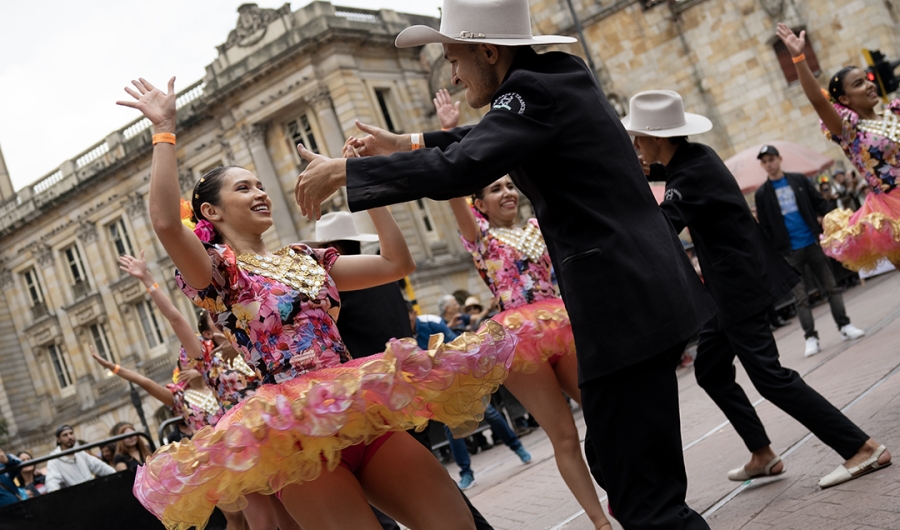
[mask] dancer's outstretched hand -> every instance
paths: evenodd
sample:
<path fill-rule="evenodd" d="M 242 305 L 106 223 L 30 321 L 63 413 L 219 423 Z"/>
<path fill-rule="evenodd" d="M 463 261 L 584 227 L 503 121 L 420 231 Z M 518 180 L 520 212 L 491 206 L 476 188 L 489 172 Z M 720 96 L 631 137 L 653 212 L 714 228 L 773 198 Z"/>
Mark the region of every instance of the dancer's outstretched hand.
<path fill-rule="evenodd" d="M 125 86 L 125 91 L 133 97 L 135 101 L 117 101 L 116 104 L 137 109 L 147 117 L 158 131 L 169 132 L 174 131 L 176 116 L 176 94 L 174 88 L 175 76 L 168 81 L 168 92 L 164 93 L 142 78 L 131 81 L 137 90 Z"/>
<path fill-rule="evenodd" d="M 144 255 L 144 251 L 142 249 L 139 259 L 126 254 L 122 255 L 118 258 L 119 269 L 142 281 L 146 278 L 149 273 Z"/>
<path fill-rule="evenodd" d="M 311 220 L 318 220 L 321 216 L 321 204 L 346 183 L 346 159 L 333 159 L 311 152 L 301 144 L 296 147 L 301 157 L 309 163 L 305 170 L 299 175 L 295 189 L 295 198 L 303 216 Z"/>
<path fill-rule="evenodd" d="M 460 102 L 453 102 L 447 90 L 442 89 L 435 94 L 433 101 L 437 115 L 441 124 L 442 129 L 451 129 L 458 125 L 460 117 Z"/>
<path fill-rule="evenodd" d="M 98 364 L 111 371 L 115 368 L 115 364 L 99 356 L 91 345 L 91 354 L 92 356 Z"/>
<path fill-rule="evenodd" d="M 366 156 L 389 155 L 395 152 L 410 149 L 410 143 L 407 136 L 399 135 L 390 132 L 375 126 L 368 125 L 356 120 L 355 124 L 358 129 L 370 135 L 362 138 L 355 138 L 351 145 L 355 148 L 360 156 Z"/>
<path fill-rule="evenodd" d="M 777 34 L 793 57 L 803 54 L 805 49 L 805 30 L 801 30 L 798 37 L 785 23 L 779 23 L 777 27 Z"/>

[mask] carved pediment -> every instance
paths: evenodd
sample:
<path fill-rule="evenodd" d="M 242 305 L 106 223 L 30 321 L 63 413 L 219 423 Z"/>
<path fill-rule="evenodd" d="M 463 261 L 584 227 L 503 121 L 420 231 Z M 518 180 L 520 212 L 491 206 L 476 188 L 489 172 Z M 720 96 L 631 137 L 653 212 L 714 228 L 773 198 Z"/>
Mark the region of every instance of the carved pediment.
<path fill-rule="evenodd" d="M 134 302 L 143 297 L 146 291 L 142 283 L 137 279 L 129 275 L 124 275 L 110 285 L 111 292 L 112 291 L 117 304 L 121 307 Z"/>
<path fill-rule="evenodd" d="M 49 345 L 57 342 L 57 339 L 62 337 L 59 324 L 57 317 L 52 315 L 48 315 L 39 319 L 32 325 L 23 330 L 27 336 L 32 347 L 36 348 Z"/>
<path fill-rule="evenodd" d="M 223 48 L 226 49 L 234 46 L 243 47 L 252 46 L 262 40 L 266 33 L 269 23 L 284 15 L 291 15 L 290 4 L 286 3 L 279 9 L 260 8 L 255 2 L 239 5 L 238 10 L 239 15 L 235 29 L 230 32 Z"/>
<path fill-rule="evenodd" d="M 95 322 L 103 323 L 106 319 L 105 311 L 103 306 L 101 296 L 97 293 L 93 293 L 64 308 L 70 319 L 72 327 L 80 327 Z"/>

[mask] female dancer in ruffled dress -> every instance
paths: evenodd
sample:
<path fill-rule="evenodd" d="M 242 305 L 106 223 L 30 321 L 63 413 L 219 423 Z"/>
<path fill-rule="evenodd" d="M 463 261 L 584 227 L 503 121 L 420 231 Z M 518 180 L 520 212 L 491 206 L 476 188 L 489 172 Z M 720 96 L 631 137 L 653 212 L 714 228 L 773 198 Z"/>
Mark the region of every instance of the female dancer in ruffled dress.
<path fill-rule="evenodd" d="M 496 326 L 423 353 L 412 342 L 392 341 L 384 355 L 349 362 L 334 321 L 339 309 L 338 290 L 352 290 L 395 281 L 409 274 L 415 266 L 402 234 L 386 208 L 369 211 L 379 237 L 382 255 L 339 256 L 333 249 L 317 250 L 298 244 L 270 253 L 261 236 L 272 224 L 269 198 L 256 176 L 240 167 L 215 168 L 199 180 L 191 197 L 198 223 L 193 233 L 179 219 L 179 189 L 174 140 L 175 112 L 174 77 L 164 93 L 142 79 L 126 90 L 135 100 L 118 103 L 138 109 L 153 123 L 155 142 L 151 174 L 150 209 L 154 230 L 178 268 L 177 281 L 194 304 L 209 310 L 217 325 L 240 353 L 261 372 L 264 384 L 253 397 L 236 406 L 212 429 L 203 429 L 190 441 L 163 447 L 138 471 L 134 491 L 139 500 L 170 528 L 203 527 L 214 503 L 224 508 L 241 506 L 246 492 L 276 493 L 295 520 L 305 529 L 380 529 L 369 503 L 410 528 L 474 529 L 472 517 L 447 472 L 423 446 L 402 430 L 423 425 L 429 417 L 463 429 L 473 427 L 484 408 L 483 400 L 505 378 L 516 340 Z"/>
<path fill-rule="evenodd" d="M 474 211 L 464 197 L 449 201 L 456 218 L 463 244 L 472 255 L 477 269 L 494 296 L 498 298 L 501 312 L 492 318 L 514 332 L 519 340 L 511 372 L 504 385 L 526 408 L 550 437 L 560 474 L 596 528 L 611 528 L 602 508 L 582 453 L 580 439 L 570 407 L 564 398 L 563 392 L 580 404 L 574 341 L 566 309 L 551 281 L 552 264 L 536 219 L 529 219 L 523 228 L 516 226 L 519 195 L 509 176 L 504 176 L 475 194 L 473 201 Z M 447 130 L 458 125 L 459 111 L 445 89 L 436 94 L 434 102 L 442 127 Z"/>
<path fill-rule="evenodd" d="M 207 425 L 214 427 L 222 416 L 234 406 L 253 395 L 259 383 L 259 376 L 230 345 L 221 333 L 217 333 L 207 311 L 202 311 L 197 323 L 201 336 L 199 340 L 187 319 L 180 313 L 171 300 L 158 285 L 148 267 L 142 250 L 139 258 L 125 254 L 119 257 L 120 269 L 141 282 L 162 314 L 169 322 L 182 344 L 179 356 L 179 363 L 184 376 L 165 386 L 173 396 L 173 404 L 169 405 L 177 415 L 182 415 L 195 433 Z M 254 493 L 246 495 L 248 503 L 241 511 L 246 520 L 250 530 L 300 530 L 281 504 L 271 497 Z M 235 521 L 240 517 L 230 512 L 225 512 L 230 524 L 240 528 Z M 199 372 L 203 380 L 197 381 L 191 375 Z"/>
<path fill-rule="evenodd" d="M 879 102 L 875 85 L 867 80 L 864 70 L 852 66 L 843 68 L 830 78 L 826 97 L 805 59 L 805 31 L 796 36 L 788 26 L 779 23 L 777 33 L 792 55 L 804 92 L 821 119 L 822 130 L 828 138 L 840 145 L 848 158 L 870 185 L 872 191 L 867 195 L 863 204 L 856 212 L 839 209 L 827 214 L 823 222 L 822 247 L 826 254 L 840 261 L 851 270 L 874 269 L 882 258 L 886 258 L 900 270 L 900 191 L 897 186 L 900 175 L 900 99 L 893 99 L 881 113 L 875 110 Z"/>

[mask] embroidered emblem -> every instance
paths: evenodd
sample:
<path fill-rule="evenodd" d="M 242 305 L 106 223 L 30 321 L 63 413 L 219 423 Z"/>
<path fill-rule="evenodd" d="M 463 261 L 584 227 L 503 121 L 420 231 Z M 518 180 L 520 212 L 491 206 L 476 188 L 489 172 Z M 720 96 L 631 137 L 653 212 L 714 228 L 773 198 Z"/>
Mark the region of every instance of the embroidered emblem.
<path fill-rule="evenodd" d="M 664 196 L 664 200 L 668 201 L 673 200 L 682 200 L 683 198 L 681 192 L 674 188 L 666 189 Z"/>
<path fill-rule="evenodd" d="M 494 103 L 492 107 L 494 109 L 501 109 L 513 111 L 520 115 L 524 113 L 526 106 L 524 99 L 516 92 L 512 92 L 500 96 Z"/>

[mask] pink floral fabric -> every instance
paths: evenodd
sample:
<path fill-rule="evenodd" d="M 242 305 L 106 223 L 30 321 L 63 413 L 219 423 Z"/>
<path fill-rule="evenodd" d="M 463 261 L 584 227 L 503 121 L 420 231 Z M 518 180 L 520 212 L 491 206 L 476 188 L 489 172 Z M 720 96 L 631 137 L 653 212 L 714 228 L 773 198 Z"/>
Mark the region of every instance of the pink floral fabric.
<path fill-rule="evenodd" d="M 216 412 L 212 414 L 201 408 L 186 402 L 184 398 L 184 392 L 187 382 L 167 383 L 166 388 L 173 394 L 174 402 L 172 409 L 173 414 L 183 417 L 187 425 L 195 432 L 208 425 L 214 427 L 225 414 L 225 410 L 220 406 Z"/>
<path fill-rule="evenodd" d="M 499 240 L 491 235 L 489 221 L 479 216 L 475 216 L 478 227 L 476 241 L 470 242 L 461 236 L 463 244 L 473 257 L 477 270 L 493 294 L 499 298 L 501 310 L 517 308 L 534 302 L 559 298 L 551 280 L 552 272 L 552 265 L 549 255 L 546 250 L 537 262 L 533 262 L 515 248 Z M 539 228 L 537 220 L 533 218 L 527 221 L 535 227 Z"/>
<path fill-rule="evenodd" d="M 213 341 L 200 339 L 203 351 L 201 359 L 186 359 L 182 361 L 183 365 L 188 366 L 198 371 L 202 375 L 207 386 L 213 390 L 219 403 L 226 412 L 238 403 L 254 395 L 255 391 L 259 384 L 260 377 L 258 373 L 249 375 L 229 365 L 219 353 L 214 353 L 215 345 Z M 251 367 L 255 373 L 255 368 Z"/>
<path fill-rule="evenodd" d="M 833 135 L 824 124 L 820 122 L 823 131 L 826 137 L 839 144 L 854 167 L 865 177 L 873 192 L 877 194 L 884 193 L 880 186 L 883 182 L 893 188 L 900 176 L 900 144 L 884 136 L 859 129 L 859 117 L 857 113 L 839 104 L 833 105 L 843 120 L 843 129 L 840 135 Z M 900 115 L 900 99 L 894 99 L 884 111 Z"/>
<path fill-rule="evenodd" d="M 257 368 L 264 384 L 274 384 L 290 380 L 310 371 L 336 366 L 350 359 L 334 323 L 341 303 L 336 286 L 328 273 L 339 255 L 334 249 L 313 249 L 301 244 L 291 245 L 292 250 L 312 256 L 326 271 L 326 280 L 314 299 L 276 280 L 246 271 L 239 266 L 233 250 L 226 245 L 206 245 L 213 272 L 212 282 L 208 287 L 198 290 L 186 284 L 180 274 L 176 271 L 176 279 L 181 289 L 195 305 L 208 310 L 219 328 L 250 365 Z"/>

